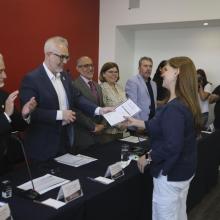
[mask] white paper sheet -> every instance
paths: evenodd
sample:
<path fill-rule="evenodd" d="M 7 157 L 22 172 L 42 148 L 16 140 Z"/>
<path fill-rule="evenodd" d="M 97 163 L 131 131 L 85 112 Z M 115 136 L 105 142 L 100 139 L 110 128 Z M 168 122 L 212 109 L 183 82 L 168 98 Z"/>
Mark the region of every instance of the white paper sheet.
<path fill-rule="evenodd" d="M 103 115 L 104 117 L 108 122 L 111 126 L 117 125 L 118 124 L 126 120 L 125 119 L 124 117 L 131 117 L 135 115 L 136 114 L 142 110 L 130 99 L 127 99 L 127 100 L 117 107 L 116 107 L 114 112 L 110 112 Z"/>
<path fill-rule="evenodd" d="M 50 198 L 48 199 L 41 202 L 41 203 L 46 205 L 49 206 L 54 207 L 52 208 L 58 209 L 66 204 L 67 203 L 63 202 Z"/>
<path fill-rule="evenodd" d="M 142 142 L 147 140 L 148 139 L 134 136 L 130 136 L 122 139 L 119 140 L 128 142 L 133 143 L 137 143 Z"/>
<path fill-rule="evenodd" d="M 50 190 L 67 183 L 70 181 L 50 174 L 47 174 L 43 176 L 35 179 L 33 181 L 34 186 L 36 191 L 40 194 L 42 194 Z M 25 190 L 32 189 L 32 185 L 30 181 L 27 182 L 23 184 L 18 186 L 18 188 Z"/>
<path fill-rule="evenodd" d="M 98 159 L 87 156 L 79 154 L 77 155 L 73 155 L 68 153 L 66 154 L 65 154 L 59 157 L 55 158 L 56 161 L 60 163 L 75 167 L 78 167 L 83 165 L 97 160 Z"/>

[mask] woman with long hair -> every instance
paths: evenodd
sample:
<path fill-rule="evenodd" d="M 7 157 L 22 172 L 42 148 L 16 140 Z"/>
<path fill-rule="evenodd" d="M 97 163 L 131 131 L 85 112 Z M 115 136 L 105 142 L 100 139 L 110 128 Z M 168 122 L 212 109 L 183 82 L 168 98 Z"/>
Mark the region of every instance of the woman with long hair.
<path fill-rule="evenodd" d="M 209 111 L 209 103 L 208 99 L 211 94 L 212 90 L 212 84 L 209 82 L 208 82 L 205 71 L 202 69 L 198 69 L 197 71 L 198 83 L 198 87 L 199 101 L 201 109 L 203 121 L 203 126 L 202 124 L 203 129 L 206 129 L 208 125 L 207 126 L 208 121 Z"/>
<path fill-rule="evenodd" d="M 198 98 L 198 87 L 196 71 L 195 67 L 191 59 L 187 57 L 174 57 L 169 60 L 162 75 L 163 79 L 163 86 L 169 90 L 170 94 L 167 104 L 157 109 L 156 116 L 149 121 L 143 121 L 132 118 L 127 118 L 127 125 L 145 128 L 149 133 L 151 140 L 151 150 L 149 154 L 141 156 L 138 162 L 138 166 L 141 172 L 144 172 L 144 167 L 151 161 L 150 165 L 154 183 L 153 196 L 153 220 L 187 220 L 186 207 L 186 201 L 189 185 L 195 173 L 197 160 L 197 147 L 196 136 L 201 127 L 201 113 Z"/>

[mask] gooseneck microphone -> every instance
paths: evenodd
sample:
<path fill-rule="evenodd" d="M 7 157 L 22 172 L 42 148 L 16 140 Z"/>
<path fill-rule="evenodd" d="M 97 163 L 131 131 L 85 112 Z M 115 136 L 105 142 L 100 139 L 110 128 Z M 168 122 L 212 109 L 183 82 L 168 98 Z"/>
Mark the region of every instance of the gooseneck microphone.
<path fill-rule="evenodd" d="M 20 192 L 18 193 L 20 194 L 24 197 L 29 199 L 34 200 L 38 198 L 39 198 L 40 195 L 35 189 L 32 176 L 30 166 L 28 161 L 27 156 L 23 143 L 20 139 L 15 133 L 13 136 L 19 143 L 22 149 L 23 154 L 29 177 L 32 187 L 32 189 L 27 190 L 23 190 Z"/>

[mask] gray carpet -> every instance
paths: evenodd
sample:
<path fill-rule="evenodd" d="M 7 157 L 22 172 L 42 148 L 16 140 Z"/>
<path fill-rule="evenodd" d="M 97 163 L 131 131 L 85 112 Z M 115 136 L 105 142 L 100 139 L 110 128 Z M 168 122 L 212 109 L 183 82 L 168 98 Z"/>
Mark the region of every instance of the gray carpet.
<path fill-rule="evenodd" d="M 220 220 L 220 176 L 219 179 L 217 186 L 210 191 L 203 199 L 200 203 L 191 210 L 188 217 L 188 220 Z"/>

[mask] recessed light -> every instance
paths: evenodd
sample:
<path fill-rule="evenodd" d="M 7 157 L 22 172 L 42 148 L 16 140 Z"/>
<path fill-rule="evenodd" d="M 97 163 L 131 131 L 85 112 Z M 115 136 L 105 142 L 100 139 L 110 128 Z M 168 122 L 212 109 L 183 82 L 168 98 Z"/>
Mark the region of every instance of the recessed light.
<path fill-rule="evenodd" d="M 208 26 L 208 22 L 204 22 L 203 24 L 204 26 Z"/>

